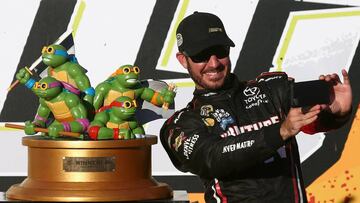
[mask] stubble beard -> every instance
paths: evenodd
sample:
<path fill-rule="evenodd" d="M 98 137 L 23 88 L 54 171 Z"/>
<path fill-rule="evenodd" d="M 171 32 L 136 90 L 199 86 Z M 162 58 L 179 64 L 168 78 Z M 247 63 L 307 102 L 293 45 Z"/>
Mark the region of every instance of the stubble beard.
<path fill-rule="evenodd" d="M 222 87 L 229 76 L 230 74 L 230 67 L 227 68 L 226 72 L 225 77 L 220 80 L 221 81 L 212 82 L 208 82 L 202 79 L 201 74 L 199 75 L 194 74 L 190 65 L 188 61 L 187 62 L 188 68 L 188 72 L 193 81 L 195 82 L 197 90 L 198 89 L 215 90 L 219 89 Z"/>

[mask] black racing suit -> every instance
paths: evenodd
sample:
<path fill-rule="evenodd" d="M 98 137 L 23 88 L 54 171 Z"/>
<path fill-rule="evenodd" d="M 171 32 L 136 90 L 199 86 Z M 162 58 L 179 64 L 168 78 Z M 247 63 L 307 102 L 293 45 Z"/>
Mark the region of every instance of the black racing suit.
<path fill-rule="evenodd" d="M 240 83 L 234 74 L 230 74 L 222 89 L 214 91 L 195 90 L 194 97 L 187 107 L 177 112 L 167 120 L 161 130 L 160 135 L 161 142 L 175 167 L 181 171 L 193 173 L 199 175 L 205 185 L 205 202 L 307 202 L 305 190 L 302 180 L 299 155 L 296 139 L 293 138 L 283 141 L 280 135 L 280 126 L 290 108 L 291 88 L 292 81 L 290 81 L 284 72 L 262 74 L 254 81 Z M 326 128 L 319 128 L 317 124 L 307 128 L 307 133 L 313 133 Z"/>

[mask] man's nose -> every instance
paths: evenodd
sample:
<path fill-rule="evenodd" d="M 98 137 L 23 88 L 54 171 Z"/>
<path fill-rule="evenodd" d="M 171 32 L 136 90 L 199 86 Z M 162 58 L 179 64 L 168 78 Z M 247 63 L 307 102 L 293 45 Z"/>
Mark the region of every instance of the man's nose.
<path fill-rule="evenodd" d="M 220 63 L 219 60 L 216 55 L 211 55 L 210 59 L 209 57 L 208 65 L 213 67 L 217 67 L 219 64 Z"/>

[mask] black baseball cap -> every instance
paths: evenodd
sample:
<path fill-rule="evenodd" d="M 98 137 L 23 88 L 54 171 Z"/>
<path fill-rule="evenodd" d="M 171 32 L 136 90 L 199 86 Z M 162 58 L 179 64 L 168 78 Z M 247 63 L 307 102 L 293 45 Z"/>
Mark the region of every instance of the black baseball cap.
<path fill-rule="evenodd" d="M 177 43 L 179 51 L 184 53 L 189 56 L 193 56 L 210 47 L 220 45 L 229 46 L 234 47 L 235 45 L 231 39 L 227 35 L 223 24 L 219 17 L 213 14 L 209 13 L 195 11 L 194 13 L 188 16 L 181 21 L 177 29 L 176 33 Z"/>

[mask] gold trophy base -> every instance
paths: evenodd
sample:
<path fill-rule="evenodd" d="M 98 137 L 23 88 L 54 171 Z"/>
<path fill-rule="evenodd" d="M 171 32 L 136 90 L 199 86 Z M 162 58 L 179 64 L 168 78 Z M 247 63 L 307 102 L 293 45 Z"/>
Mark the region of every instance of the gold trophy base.
<path fill-rule="evenodd" d="M 148 135 L 144 138 L 128 140 L 87 141 L 73 140 L 50 140 L 40 136 L 23 137 L 22 141 L 23 145 L 28 146 L 28 176 L 22 183 L 11 186 L 6 193 L 7 199 L 39 201 L 137 201 L 145 200 L 166 199 L 171 198 L 173 194 L 172 190 L 167 184 L 159 183 L 151 177 L 151 145 L 157 144 L 157 137 Z"/>

